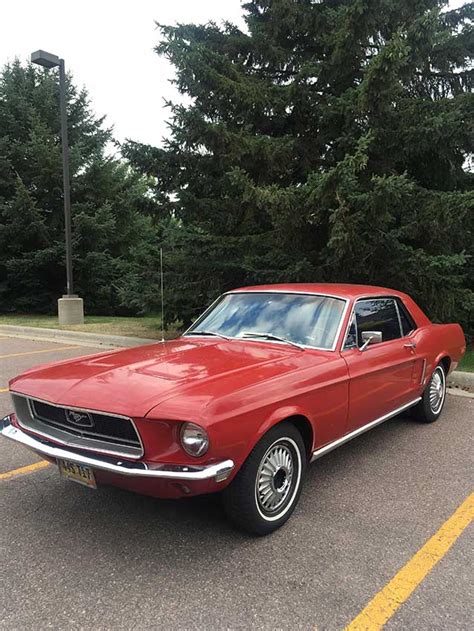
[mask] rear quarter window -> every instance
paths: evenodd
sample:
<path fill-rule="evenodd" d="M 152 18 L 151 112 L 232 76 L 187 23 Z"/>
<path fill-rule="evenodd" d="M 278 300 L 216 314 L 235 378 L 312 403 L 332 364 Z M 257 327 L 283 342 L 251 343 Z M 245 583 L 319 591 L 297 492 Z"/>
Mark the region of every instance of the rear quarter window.
<path fill-rule="evenodd" d="M 398 298 L 396 299 L 400 317 L 400 321 L 402 329 L 402 335 L 407 336 L 417 328 L 415 323 L 408 310 L 405 306 L 401 299 Z"/>

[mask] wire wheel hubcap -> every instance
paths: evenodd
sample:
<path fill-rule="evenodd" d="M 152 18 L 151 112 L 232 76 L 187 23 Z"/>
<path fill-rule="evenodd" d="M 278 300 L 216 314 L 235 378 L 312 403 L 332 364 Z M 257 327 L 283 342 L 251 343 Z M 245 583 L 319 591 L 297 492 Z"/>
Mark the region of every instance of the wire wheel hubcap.
<path fill-rule="evenodd" d="M 261 461 L 257 475 L 256 484 L 256 494 L 259 505 L 266 513 L 272 513 L 276 511 L 284 505 L 290 494 L 292 487 L 292 483 L 294 476 L 294 457 L 290 447 L 282 443 L 278 443 L 271 446 Z"/>
<path fill-rule="evenodd" d="M 444 374 L 440 368 L 437 368 L 434 373 L 431 380 L 430 384 L 429 393 L 429 397 L 431 410 L 435 415 L 439 412 L 442 406 L 444 399 L 445 389 L 445 385 Z"/>

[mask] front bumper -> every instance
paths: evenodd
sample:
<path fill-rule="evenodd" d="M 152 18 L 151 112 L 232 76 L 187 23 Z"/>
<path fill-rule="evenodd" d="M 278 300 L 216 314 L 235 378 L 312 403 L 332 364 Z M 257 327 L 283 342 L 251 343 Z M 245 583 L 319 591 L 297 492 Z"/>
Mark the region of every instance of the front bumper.
<path fill-rule="evenodd" d="M 58 459 L 70 461 L 93 469 L 128 478 L 173 480 L 180 482 L 200 482 L 205 481 L 222 482 L 230 476 L 234 468 L 234 463 L 231 459 L 208 465 L 178 465 L 159 463 L 132 462 L 103 456 L 94 456 L 86 455 L 65 449 L 49 442 L 31 435 L 14 426 L 10 416 L 7 416 L 0 421 L 0 434 L 5 437 L 28 448 L 50 460 L 54 461 Z"/>

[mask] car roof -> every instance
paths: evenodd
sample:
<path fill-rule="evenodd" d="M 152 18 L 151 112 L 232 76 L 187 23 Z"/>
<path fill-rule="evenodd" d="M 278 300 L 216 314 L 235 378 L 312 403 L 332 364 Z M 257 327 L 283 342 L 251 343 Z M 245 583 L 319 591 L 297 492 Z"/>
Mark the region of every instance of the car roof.
<path fill-rule="evenodd" d="M 291 283 L 287 284 L 274 284 L 243 287 L 232 290 L 227 293 L 242 292 L 272 292 L 292 292 L 316 294 L 321 294 L 349 299 L 356 299 L 361 297 L 387 295 L 403 297 L 403 293 L 389 288 L 367 285 L 350 284 L 328 283 Z"/>

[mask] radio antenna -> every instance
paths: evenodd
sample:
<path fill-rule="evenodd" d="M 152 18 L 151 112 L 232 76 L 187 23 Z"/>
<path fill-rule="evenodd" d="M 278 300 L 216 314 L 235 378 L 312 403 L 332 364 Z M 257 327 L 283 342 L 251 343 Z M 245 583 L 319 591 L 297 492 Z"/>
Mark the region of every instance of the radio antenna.
<path fill-rule="evenodd" d="M 164 342 L 164 287 L 163 264 L 163 250 L 160 246 L 160 271 L 161 293 L 161 327 L 162 337 L 161 341 Z"/>

